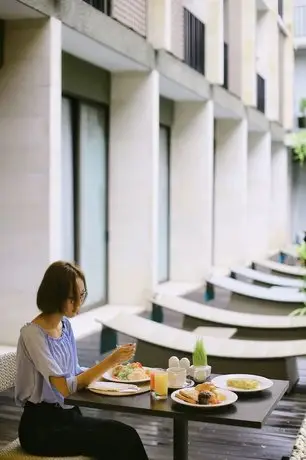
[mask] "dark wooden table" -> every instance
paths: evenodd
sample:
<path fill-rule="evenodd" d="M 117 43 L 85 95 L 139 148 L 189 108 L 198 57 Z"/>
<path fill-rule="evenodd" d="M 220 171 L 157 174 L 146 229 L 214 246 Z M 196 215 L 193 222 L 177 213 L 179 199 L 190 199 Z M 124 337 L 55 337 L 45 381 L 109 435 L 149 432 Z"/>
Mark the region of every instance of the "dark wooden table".
<path fill-rule="evenodd" d="M 173 460 L 188 460 L 188 421 L 192 421 L 248 427 L 261 429 L 269 415 L 286 392 L 288 388 L 288 381 L 274 380 L 274 386 L 269 390 L 249 395 L 239 394 L 238 400 L 234 405 L 221 408 L 206 409 L 194 408 L 179 405 L 173 402 L 170 397 L 167 400 L 157 401 L 150 397 L 150 393 L 134 396 L 119 397 L 103 396 L 93 393 L 87 390 L 82 391 L 70 396 L 65 400 L 66 404 L 90 408 L 103 409 L 110 411 L 169 418 L 173 419 Z"/>

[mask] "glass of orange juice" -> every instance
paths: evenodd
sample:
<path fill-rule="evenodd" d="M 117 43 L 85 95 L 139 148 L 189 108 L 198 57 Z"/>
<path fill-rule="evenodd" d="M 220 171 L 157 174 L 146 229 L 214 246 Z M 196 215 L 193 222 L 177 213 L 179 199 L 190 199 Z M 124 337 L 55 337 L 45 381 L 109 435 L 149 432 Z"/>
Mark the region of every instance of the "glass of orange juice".
<path fill-rule="evenodd" d="M 152 396 L 156 399 L 167 399 L 168 395 L 168 374 L 166 370 L 160 369 L 155 369 L 151 371 L 151 373 L 150 378 L 151 376 L 150 382 L 151 392 Z"/>

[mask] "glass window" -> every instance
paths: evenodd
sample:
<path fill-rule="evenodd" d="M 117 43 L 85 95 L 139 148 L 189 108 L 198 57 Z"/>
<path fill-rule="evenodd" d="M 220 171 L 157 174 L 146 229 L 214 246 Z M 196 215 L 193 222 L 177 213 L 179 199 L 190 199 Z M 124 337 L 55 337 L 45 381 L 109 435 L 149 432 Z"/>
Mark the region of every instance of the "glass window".
<path fill-rule="evenodd" d="M 169 133 L 168 128 L 161 126 L 160 129 L 159 163 L 159 205 L 158 238 L 158 282 L 166 282 L 169 278 L 169 233 L 170 211 L 170 205 L 169 182 L 170 170 Z"/>
<path fill-rule="evenodd" d="M 74 242 L 74 196 L 73 173 L 73 159 L 74 155 L 73 148 L 73 135 L 72 112 L 71 101 L 66 98 L 62 98 L 62 139 L 61 172 L 61 188 L 62 192 L 61 209 L 61 217 L 62 229 L 61 227 L 62 241 L 61 256 L 63 260 L 73 261 L 75 259 Z"/>
<path fill-rule="evenodd" d="M 106 302 L 107 292 L 107 167 L 106 114 L 104 108 L 83 104 L 80 104 L 78 168 L 78 223 L 77 227 L 78 241 L 78 261 L 86 275 L 89 294 L 87 300 L 90 304 Z"/>

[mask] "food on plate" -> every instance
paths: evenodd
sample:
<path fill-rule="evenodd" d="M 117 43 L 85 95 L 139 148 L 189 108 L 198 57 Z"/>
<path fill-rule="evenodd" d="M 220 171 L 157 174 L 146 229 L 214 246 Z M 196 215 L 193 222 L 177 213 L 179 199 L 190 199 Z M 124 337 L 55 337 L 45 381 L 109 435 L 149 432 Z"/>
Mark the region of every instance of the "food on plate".
<path fill-rule="evenodd" d="M 181 390 L 176 393 L 176 397 L 188 403 L 192 404 L 205 405 L 209 406 L 210 405 L 217 405 L 221 403 L 227 399 L 222 393 L 222 392 L 217 389 L 216 386 L 211 383 L 205 383 L 198 385 L 192 389 Z"/>
<path fill-rule="evenodd" d="M 199 392 L 194 389 L 190 389 L 188 390 L 181 390 L 175 395 L 180 399 L 191 404 L 198 404 L 198 402 Z"/>
<path fill-rule="evenodd" d="M 217 394 L 217 388 L 213 383 L 209 382 L 206 382 L 196 385 L 195 389 L 199 392 L 204 391 L 209 391 L 214 393 Z"/>
<path fill-rule="evenodd" d="M 149 379 L 150 377 L 150 372 L 149 370 L 144 368 L 141 363 L 137 362 L 133 362 L 135 363 L 129 363 L 125 365 L 119 365 L 113 368 L 112 372 L 112 376 L 114 379 L 121 380 L 133 381 Z"/>
<path fill-rule="evenodd" d="M 255 379 L 243 378 L 231 378 L 226 381 L 228 387 L 244 390 L 255 390 L 259 388 L 260 387 L 260 383 L 259 381 Z"/>

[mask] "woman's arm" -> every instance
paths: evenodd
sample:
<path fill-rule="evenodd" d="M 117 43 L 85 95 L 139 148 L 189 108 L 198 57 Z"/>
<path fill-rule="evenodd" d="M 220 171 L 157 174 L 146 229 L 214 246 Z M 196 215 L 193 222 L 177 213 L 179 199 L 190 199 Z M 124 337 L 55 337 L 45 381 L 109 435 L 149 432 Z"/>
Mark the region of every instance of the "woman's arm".
<path fill-rule="evenodd" d="M 78 375 L 72 375 L 68 374 L 66 369 L 62 368 L 55 360 L 51 354 L 45 335 L 39 327 L 33 324 L 26 327 L 22 330 L 20 343 L 23 348 L 26 355 L 33 364 L 38 372 L 42 375 L 46 382 L 64 397 L 75 392 L 79 389 L 86 387 L 93 381 L 99 379 L 107 370 L 116 365 L 131 359 L 135 353 L 135 344 L 130 344 L 119 347 L 110 355 L 98 364 Z"/>
<path fill-rule="evenodd" d="M 81 389 L 86 387 L 94 381 L 99 379 L 105 372 L 116 365 L 130 360 L 134 356 L 135 352 L 135 344 L 128 344 L 117 348 L 115 351 L 99 363 L 78 375 L 76 377 L 77 389 Z M 53 387 L 65 397 L 72 393 L 67 384 L 65 377 L 51 376 L 50 381 Z"/>

